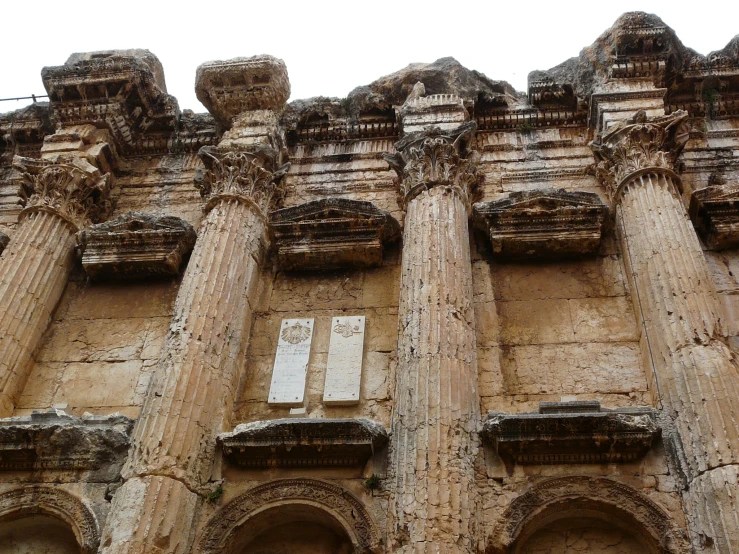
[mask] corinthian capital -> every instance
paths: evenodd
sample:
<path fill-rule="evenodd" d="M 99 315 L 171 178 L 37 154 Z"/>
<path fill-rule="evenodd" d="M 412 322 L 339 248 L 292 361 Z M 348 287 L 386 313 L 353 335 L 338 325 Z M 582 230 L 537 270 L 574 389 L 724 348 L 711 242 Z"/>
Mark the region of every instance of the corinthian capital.
<path fill-rule="evenodd" d="M 78 230 L 92 223 L 103 221 L 111 210 L 109 174 L 104 174 L 85 160 L 78 158 L 73 158 L 63 163 L 53 163 L 49 161 L 15 156 L 13 165 L 21 174 L 23 178 L 20 194 L 24 208 L 21 215 L 37 211 L 45 211 L 59 215 Z"/>
<path fill-rule="evenodd" d="M 448 131 L 435 127 L 430 127 L 425 130 L 408 134 L 395 145 L 397 153 L 383 155 L 385 159 L 398 175 L 399 185 L 399 202 L 404 206 L 423 191 L 439 185 L 449 187 L 459 194 L 470 208 L 480 177 L 476 171 L 480 156 L 478 152 L 467 149 L 475 129 L 475 122 L 468 122 Z"/>
<path fill-rule="evenodd" d="M 256 149 L 252 151 L 230 151 L 220 152 L 216 149 L 205 147 L 199 152 L 207 169 L 196 180 L 196 185 L 206 202 L 205 211 L 209 210 L 222 199 L 232 198 L 253 205 L 265 216 L 274 198 L 281 193 L 279 186 L 282 178 L 289 169 L 291 164 L 287 163 L 276 169 L 278 153 L 267 147 Z"/>
<path fill-rule="evenodd" d="M 609 191 L 612 197 L 616 198 L 622 185 L 636 174 L 646 170 L 656 170 L 672 173 L 676 159 L 688 139 L 688 131 L 684 123 L 688 116 L 686 112 L 679 110 L 668 116 L 648 119 L 644 111 L 639 111 L 633 118 L 617 124 L 606 131 L 599 141 L 595 141 L 591 144 L 596 160 L 596 175 Z"/>

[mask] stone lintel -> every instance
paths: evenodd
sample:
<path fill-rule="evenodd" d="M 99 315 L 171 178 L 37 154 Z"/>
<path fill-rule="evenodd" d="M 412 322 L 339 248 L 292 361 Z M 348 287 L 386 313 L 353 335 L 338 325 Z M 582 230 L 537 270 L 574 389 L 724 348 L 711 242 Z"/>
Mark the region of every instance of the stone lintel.
<path fill-rule="evenodd" d="M 545 189 L 532 191 L 514 192 L 502 200 L 474 204 L 473 219 L 475 226 L 489 235 L 493 246 L 493 254 L 498 257 L 524 258 L 529 257 L 555 257 L 593 254 L 598 251 L 608 208 L 595 193 L 581 192 L 568 192 L 562 189 Z"/>
<path fill-rule="evenodd" d="M 68 415 L 61 410 L 52 410 L 45 413 L 35 412 L 29 416 L 13 417 L 0 419 L 0 471 L 59 471 L 100 470 L 98 477 L 112 481 L 117 479 L 128 451 L 130 434 L 133 427 L 133 420 L 117 414 L 106 416 L 85 415 L 80 418 Z"/>
<path fill-rule="evenodd" d="M 213 61 L 202 64 L 197 68 L 195 89 L 197 97 L 220 124 L 227 128 L 231 127 L 233 120 L 245 112 L 263 110 L 277 111 L 283 107 L 290 95 L 290 85 L 286 65 L 282 60 L 268 55 L 261 55 L 245 58 L 241 57 L 223 61 Z"/>
<path fill-rule="evenodd" d="M 354 267 L 373 267 L 381 265 L 384 245 L 396 241 L 400 235 L 399 223 L 388 213 L 375 207 L 371 202 L 334 198 L 328 198 L 309 202 L 296 206 L 273 211 L 271 217 L 271 226 L 280 266 L 286 270 L 297 270 Z"/>
<path fill-rule="evenodd" d="M 489 413 L 483 426 L 482 439 L 496 450 L 500 456 L 521 464 L 609 463 L 634 461 L 644 456 L 662 431 L 655 421 L 655 412 L 650 408 L 624 408 L 612 410 L 601 409 L 599 403 L 574 403 L 542 403 L 538 413 L 509 414 L 496 412 Z"/>
<path fill-rule="evenodd" d="M 82 251 L 82 265 L 89 276 L 94 280 L 109 278 L 114 279 L 131 279 L 158 276 L 174 276 L 180 273 L 184 259 L 188 256 L 195 244 L 196 234 L 191 225 L 178 217 L 131 211 L 107 222 L 91 226 L 78 235 L 79 246 Z"/>
<path fill-rule="evenodd" d="M 179 110 L 176 99 L 166 93 L 161 65 L 153 54 L 145 50 L 112 50 L 108 51 L 72 55 L 63 66 L 45 67 L 42 71 L 42 79 L 50 97 L 52 119 L 63 126 L 87 124 L 108 128 L 121 146 L 132 147 L 139 135 L 158 131 L 168 133 L 175 131 Z"/>
<path fill-rule="evenodd" d="M 368 419 L 330 419 L 289 418 L 240 424 L 232 432 L 220 434 L 218 439 L 222 446 L 225 457 L 233 464 L 247 468 L 284 467 L 313 467 L 362 466 L 388 442 L 388 433 L 381 424 Z"/>
<path fill-rule="evenodd" d="M 0 253 L 1 255 L 5 248 L 8 244 L 10 239 L 7 235 L 1 232 L 0 233 Z"/>

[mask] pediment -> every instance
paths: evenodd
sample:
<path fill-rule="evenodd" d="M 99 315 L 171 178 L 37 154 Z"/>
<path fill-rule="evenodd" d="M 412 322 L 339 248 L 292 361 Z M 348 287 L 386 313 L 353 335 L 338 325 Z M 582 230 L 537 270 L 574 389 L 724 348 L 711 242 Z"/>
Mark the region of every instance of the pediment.
<path fill-rule="evenodd" d="M 172 216 L 164 216 L 143 212 L 131 211 L 106 222 L 94 226 L 94 231 L 100 233 L 118 233 L 131 232 L 154 231 L 186 232 L 192 227 L 180 218 Z"/>
<path fill-rule="evenodd" d="M 512 193 L 509 197 L 496 201 L 477 204 L 476 209 L 482 214 L 491 214 L 524 211 L 548 211 L 577 210 L 591 208 L 603 209 L 604 205 L 597 194 L 585 192 L 569 192 L 561 189 L 559 190 L 548 190 L 528 191 Z"/>
<path fill-rule="evenodd" d="M 321 199 L 296 206 L 282 209 L 272 212 L 272 223 L 278 225 L 308 223 L 342 220 L 373 221 L 382 223 L 389 217 L 388 213 L 376 207 L 372 202 L 343 199 Z"/>

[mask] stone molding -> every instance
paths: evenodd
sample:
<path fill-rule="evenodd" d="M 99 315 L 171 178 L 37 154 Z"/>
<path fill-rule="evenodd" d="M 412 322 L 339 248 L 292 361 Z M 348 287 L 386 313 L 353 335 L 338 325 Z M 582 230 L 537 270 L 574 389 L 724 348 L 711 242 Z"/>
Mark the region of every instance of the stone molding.
<path fill-rule="evenodd" d="M 229 502 L 208 521 L 194 551 L 199 554 L 230 554 L 230 546 L 236 538 L 238 528 L 255 515 L 269 508 L 293 504 L 304 504 L 313 506 L 325 511 L 336 519 L 342 526 L 353 543 L 354 551 L 358 554 L 380 551 L 382 540 L 380 530 L 361 501 L 348 491 L 337 485 L 323 481 L 312 479 L 284 479 L 270 482 L 254 487 Z"/>
<path fill-rule="evenodd" d="M 40 514 L 48 515 L 61 520 L 70 526 L 80 547 L 81 554 L 96 554 L 100 539 L 100 533 L 98 523 L 94 514 L 81 500 L 72 494 L 58 487 L 38 486 L 30 486 L 0 493 L 0 521 L 7 518 L 15 519 Z"/>
<path fill-rule="evenodd" d="M 381 265 L 384 245 L 398 240 L 400 235 L 400 225 L 389 213 L 379 209 L 370 202 L 336 198 L 326 198 L 271 212 L 271 228 L 280 266 L 286 270 L 296 270 L 356 267 L 375 267 Z"/>
<path fill-rule="evenodd" d="M 596 193 L 580 192 L 569 192 L 562 189 L 541 189 L 532 191 L 515 192 L 500 200 L 475 204 L 473 210 L 473 223 L 490 237 L 494 255 L 502 257 L 551 257 L 594 254 L 598 251 L 604 226 L 609 210 Z"/>
<path fill-rule="evenodd" d="M 476 128 L 476 122 L 468 122 L 448 131 L 435 127 L 429 127 L 424 130 L 407 134 L 395 145 L 396 153 L 382 156 L 398 175 L 399 193 L 399 204 L 404 207 L 419 194 L 435 186 L 443 186 L 448 187 L 461 197 L 466 206 L 470 208 L 482 176 L 476 171 L 481 155 L 476 151 L 468 151 L 468 147 Z"/>
<path fill-rule="evenodd" d="M 675 524 L 663 508 L 640 492 L 629 486 L 607 478 L 586 476 L 569 476 L 558 478 L 548 478 L 534 484 L 514 499 L 505 510 L 489 538 L 486 550 L 487 554 L 508 554 L 514 543 L 520 543 L 542 526 L 556 519 L 568 517 L 569 513 L 584 509 L 592 513 L 602 513 L 605 520 L 617 519 L 648 543 L 653 554 L 686 554 L 691 551 L 684 531 Z"/>
<path fill-rule="evenodd" d="M 1 232 L 0 233 L 0 256 L 8 244 L 10 240 L 10 238 L 5 234 Z"/>
<path fill-rule="evenodd" d="M 708 247 L 713 250 L 732 248 L 739 246 L 739 185 L 734 184 L 730 185 L 725 184 L 721 178 L 713 178 L 720 181 L 705 188 L 694 191 L 691 196 L 689 212 L 692 221 Z"/>
<path fill-rule="evenodd" d="M 330 467 L 363 465 L 388 442 L 388 433 L 381 424 L 365 419 L 326 419 L 288 418 L 268 421 L 260 421 L 238 425 L 233 432 L 221 434 L 218 438 L 226 458 L 240 467 Z"/>
<path fill-rule="evenodd" d="M 45 413 L 34 412 L 31 416 L 12 417 L 0 420 L 0 471 L 22 471 L 45 470 L 61 471 L 76 470 L 90 470 L 118 467 L 114 472 L 118 476 L 127 454 L 133 421 L 121 415 L 72 417 L 58 410 Z"/>
<path fill-rule="evenodd" d="M 601 409 L 599 403 L 541 403 L 539 413 L 506 414 L 493 412 L 488 414 L 481 433 L 483 440 L 492 446 L 501 457 L 511 459 L 520 464 L 566 464 L 630 462 L 645 456 L 662 431 L 656 422 L 653 410 L 645 408 L 607 410 Z"/>
<path fill-rule="evenodd" d="M 74 158 L 68 163 L 53 163 L 49 161 L 15 156 L 13 166 L 21 173 L 23 180 L 19 193 L 24 207 L 19 218 L 30 212 L 44 211 L 55 214 L 65 220 L 76 231 L 86 226 L 90 223 L 104 220 L 111 211 L 109 173 L 103 174 L 93 166 L 80 159 Z"/>
<path fill-rule="evenodd" d="M 673 170 L 676 159 L 689 137 L 689 133 L 684 124 L 688 116 L 686 112 L 678 111 L 668 116 L 659 117 L 648 120 L 645 111 L 641 110 L 630 119 L 616 124 L 605 131 L 600 140 L 590 143 L 596 159 L 595 173 L 598 179 L 606 188 L 617 203 L 623 186 L 641 172 L 661 172 L 670 175 L 675 183 L 680 182 Z"/>
<path fill-rule="evenodd" d="M 109 278 L 119 278 L 123 279 L 159 276 L 177 276 L 181 271 L 183 260 L 188 256 L 194 246 L 197 236 L 191 225 L 178 217 L 131 211 L 107 222 L 91 226 L 78 234 L 78 243 L 81 251 L 83 268 L 92 279 Z"/>
<path fill-rule="evenodd" d="M 249 151 L 228 150 L 220 152 L 217 148 L 203 147 L 199 153 L 207 169 L 196 180 L 196 185 L 206 202 L 204 209 L 207 212 L 223 199 L 235 199 L 253 207 L 266 220 L 271 203 L 279 197 L 281 192 L 279 185 L 282 179 L 289 169 L 289 162 L 276 169 L 278 153 L 269 147 L 256 148 Z"/>

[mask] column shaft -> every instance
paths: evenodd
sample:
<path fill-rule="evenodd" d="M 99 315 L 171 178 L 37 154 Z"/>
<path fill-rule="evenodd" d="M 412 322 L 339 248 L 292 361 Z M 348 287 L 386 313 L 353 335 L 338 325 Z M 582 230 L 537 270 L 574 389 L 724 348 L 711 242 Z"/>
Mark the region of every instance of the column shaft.
<path fill-rule="evenodd" d="M 477 427 L 479 407 L 476 390 L 477 374 L 476 343 L 467 208 L 457 191 L 445 186 L 437 186 L 421 193 L 409 202 L 405 220 L 399 317 L 398 366 L 395 397 L 396 405 L 393 423 L 392 463 L 395 473 L 395 537 L 402 552 L 470 552 L 475 550 L 474 529 L 474 462 L 477 450 Z"/>

